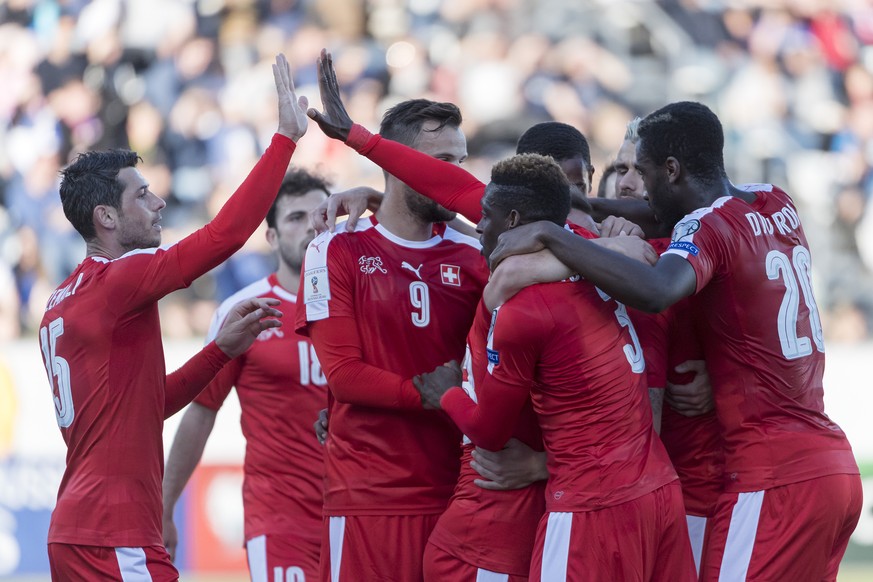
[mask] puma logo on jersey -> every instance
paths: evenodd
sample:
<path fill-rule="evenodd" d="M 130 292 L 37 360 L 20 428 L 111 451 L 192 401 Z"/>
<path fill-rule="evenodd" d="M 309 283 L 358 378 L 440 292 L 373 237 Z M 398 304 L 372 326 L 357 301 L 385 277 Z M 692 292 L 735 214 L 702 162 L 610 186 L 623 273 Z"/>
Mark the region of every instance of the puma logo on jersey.
<path fill-rule="evenodd" d="M 310 246 L 314 247 L 316 251 L 320 253 L 320 247 L 325 241 L 326 240 L 321 240 L 317 242 L 315 241 L 317 240 L 313 240 L 310 244 Z"/>
<path fill-rule="evenodd" d="M 383 274 L 387 274 L 387 270 L 383 267 L 383 263 L 381 257 L 366 257 L 362 255 L 359 259 L 358 262 L 361 272 L 368 275 L 372 274 L 378 270 Z"/>
<path fill-rule="evenodd" d="M 423 280 L 420 273 L 420 270 L 424 264 L 420 264 L 418 268 L 414 268 L 409 262 L 403 261 L 401 265 L 402 269 L 407 269 L 415 273 L 419 280 Z"/>

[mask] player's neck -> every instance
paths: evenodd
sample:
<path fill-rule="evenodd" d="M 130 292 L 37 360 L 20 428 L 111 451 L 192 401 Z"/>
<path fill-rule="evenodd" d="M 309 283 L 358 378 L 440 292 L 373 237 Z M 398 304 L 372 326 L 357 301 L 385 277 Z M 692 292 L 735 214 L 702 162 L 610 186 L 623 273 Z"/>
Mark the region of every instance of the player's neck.
<path fill-rule="evenodd" d="M 300 271 L 293 269 L 282 261 L 280 259 L 279 266 L 276 273 L 277 279 L 281 287 L 287 291 L 296 294 L 299 286 L 300 276 Z"/>
<path fill-rule="evenodd" d="M 398 194 L 394 195 L 387 191 L 382 203 L 376 214 L 377 221 L 387 230 L 394 235 L 402 239 L 412 241 L 422 241 L 429 240 L 433 235 L 433 224 L 425 221 L 411 213 L 402 196 Z"/>
<path fill-rule="evenodd" d="M 86 257 L 103 257 L 112 260 L 116 259 L 123 255 L 126 251 L 118 245 L 110 241 L 96 239 L 86 242 Z"/>

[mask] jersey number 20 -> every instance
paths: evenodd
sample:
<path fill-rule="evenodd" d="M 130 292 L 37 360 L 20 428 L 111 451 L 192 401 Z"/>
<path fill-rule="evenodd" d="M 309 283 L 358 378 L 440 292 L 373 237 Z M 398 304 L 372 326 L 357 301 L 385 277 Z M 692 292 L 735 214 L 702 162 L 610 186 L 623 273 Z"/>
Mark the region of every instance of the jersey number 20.
<path fill-rule="evenodd" d="M 58 318 L 48 324 L 50 325 L 40 328 L 40 341 L 45 367 L 52 390 L 57 389 L 57 396 L 53 397 L 58 425 L 62 428 L 70 427 L 74 418 L 74 409 L 70 381 L 70 370 L 68 362 L 56 353 L 56 345 L 58 337 L 64 333 L 64 325 L 63 318 Z"/>
<path fill-rule="evenodd" d="M 771 281 L 781 277 L 785 287 L 785 293 L 779 310 L 777 326 L 783 355 L 786 359 L 792 360 L 812 354 L 812 346 L 808 337 L 798 335 L 797 328 L 801 290 L 809 315 L 809 321 L 812 334 L 812 340 L 819 352 L 824 352 L 823 332 L 811 283 L 811 259 L 809 251 L 804 246 L 797 246 L 793 249 L 791 259 L 785 254 L 777 250 L 771 250 L 766 257 L 766 274 Z"/>

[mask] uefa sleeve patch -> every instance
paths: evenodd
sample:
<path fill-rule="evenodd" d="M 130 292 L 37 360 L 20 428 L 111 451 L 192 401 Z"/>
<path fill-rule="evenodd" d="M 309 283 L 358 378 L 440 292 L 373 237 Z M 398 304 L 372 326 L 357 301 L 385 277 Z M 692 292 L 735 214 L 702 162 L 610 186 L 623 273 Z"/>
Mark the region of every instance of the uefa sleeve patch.
<path fill-rule="evenodd" d="M 696 257 L 699 253 L 699 247 L 690 242 L 680 241 L 676 241 L 678 242 L 673 242 L 669 245 L 668 250 L 678 250 L 686 252 Z"/>
<path fill-rule="evenodd" d="M 493 365 L 499 365 L 500 362 L 499 353 L 498 351 L 487 347 L 487 358 L 489 363 Z"/>
<path fill-rule="evenodd" d="M 310 269 L 305 271 L 303 277 L 304 287 L 303 291 L 304 303 L 308 304 L 320 301 L 326 301 L 331 299 L 329 279 L 326 266 Z"/>

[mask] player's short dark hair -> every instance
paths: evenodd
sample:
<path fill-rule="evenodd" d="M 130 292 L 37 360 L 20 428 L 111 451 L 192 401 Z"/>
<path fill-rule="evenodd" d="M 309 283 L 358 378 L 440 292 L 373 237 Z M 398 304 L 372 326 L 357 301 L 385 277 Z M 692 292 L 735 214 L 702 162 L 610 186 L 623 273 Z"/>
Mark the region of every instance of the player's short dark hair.
<path fill-rule="evenodd" d="M 380 127 L 380 134 L 384 137 L 411 147 L 414 147 L 426 121 L 438 121 L 438 126 L 427 131 L 437 132 L 447 126 L 455 128 L 460 127 L 462 120 L 461 112 L 457 106 L 451 103 L 443 102 L 436 102 L 425 99 L 413 99 L 399 103 L 387 111 L 383 117 Z"/>
<path fill-rule="evenodd" d="M 582 133 L 574 127 L 560 122 L 550 121 L 536 124 L 525 131 L 519 139 L 516 148 L 516 154 L 533 153 L 551 157 L 560 162 L 577 157 L 581 157 L 589 167 L 591 166 L 590 149 L 588 141 Z"/>
<path fill-rule="evenodd" d="M 498 162 L 492 167 L 491 180 L 487 188 L 491 203 L 505 210 L 517 210 L 524 223 L 547 220 L 563 226 L 570 209 L 570 185 L 559 165 L 550 157 L 534 154 L 520 154 Z"/>
<path fill-rule="evenodd" d="M 285 197 L 301 197 L 313 190 L 321 190 L 328 196 L 330 195 L 329 186 L 329 182 L 323 177 L 313 172 L 300 168 L 292 168 L 285 176 L 277 194 L 276 198 L 268 211 L 266 217 L 266 223 L 269 228 L 276 228 L 276 215 L 278 202 Z"/>
<path fill-rule="evenodd" d="M 726 175 L 723 156 L 724 136 L 722 126 L 717 116 L 705 105 L 695 102 L 676 102 L 661 108 L 645 117 L 640 123 L 638 131 L 641 142 L 641 153 L 657 165 L 662 165 L 670 155 L 677 159 L 690 174 L 706 182 L 718 181 Z"/>
<path fill-rule="evenodd" d="M 96 237 L 96 230 L 93 223 L 93 212 L 96 207 L 102 205 L 120 208 L 124 185 L 118 179 L 119 170 L 129 167 L 134 167 L 141 159 L 136 152 L 125 150 L 112 150 L 108 151 L 96 151 L 81 153 L 73 163 L 61 171 L 62 179 L 60 187 L 60 196 L 64 212 L 67 218 L 87 242 Z"/>

